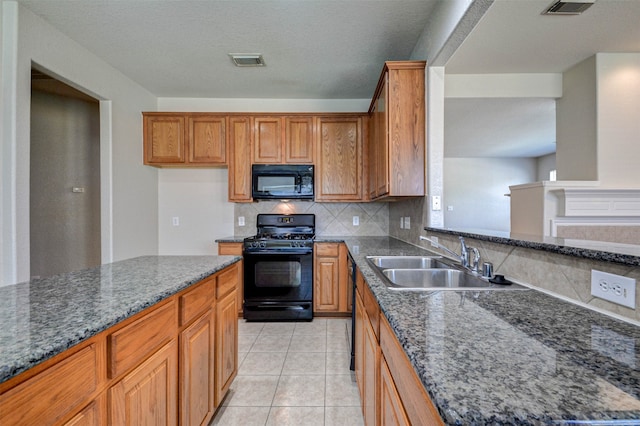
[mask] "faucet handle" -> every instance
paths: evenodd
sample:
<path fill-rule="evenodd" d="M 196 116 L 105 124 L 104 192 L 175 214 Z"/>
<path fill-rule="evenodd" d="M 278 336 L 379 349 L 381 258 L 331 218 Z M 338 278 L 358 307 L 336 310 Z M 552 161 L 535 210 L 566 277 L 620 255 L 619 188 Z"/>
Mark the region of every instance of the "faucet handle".
<path fill-rule="evenodd" d="M 480 253 L 478 249 L 474 247 L 470 247 L 467 249 L 473 253 L 473 258 L 471 266 L 471 269 L 473 273 L 479 273 Z"/>

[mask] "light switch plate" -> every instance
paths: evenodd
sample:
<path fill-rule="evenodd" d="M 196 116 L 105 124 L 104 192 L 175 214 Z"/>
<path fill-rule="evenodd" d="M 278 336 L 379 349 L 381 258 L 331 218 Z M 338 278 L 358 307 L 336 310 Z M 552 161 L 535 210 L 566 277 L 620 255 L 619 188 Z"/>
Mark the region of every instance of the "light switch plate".
<path fill-rule="evenodd" d="M 404 220 L 405 229 L 410 229 L 410 222 L 411 218 L 409 217 L 405 217 Z"/>

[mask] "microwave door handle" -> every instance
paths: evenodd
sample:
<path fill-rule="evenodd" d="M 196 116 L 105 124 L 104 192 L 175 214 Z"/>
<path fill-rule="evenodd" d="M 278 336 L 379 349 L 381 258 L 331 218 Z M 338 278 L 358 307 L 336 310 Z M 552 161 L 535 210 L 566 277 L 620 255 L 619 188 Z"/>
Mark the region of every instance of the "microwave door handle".
<path fill-rule="evenodd" d="M 298 174 L 296 177 L 297 189 L 297 193 L 300 194 L 301 192 L 302 183 L 302 179 L 301 175 Z"/>

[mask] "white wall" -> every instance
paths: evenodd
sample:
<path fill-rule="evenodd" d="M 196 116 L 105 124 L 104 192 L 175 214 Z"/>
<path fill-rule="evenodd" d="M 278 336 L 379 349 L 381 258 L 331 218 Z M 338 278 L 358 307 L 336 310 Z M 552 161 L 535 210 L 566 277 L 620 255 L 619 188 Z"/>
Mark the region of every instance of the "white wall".
<path fill-rule="evenodd" d="M 536 182 L 549 180 L 550 172 L 551 171 L 556 169 L 556 155 L 557 154 L 554 153 L 543 156 L 536 158 L 537 171 L 535 180 Z"/>
<path fill-rule="evenodd" d="M 2 39 L 3 71 L 2 78 L 3 128 L 1 141 L 3 158 L 2 179 L 2 235 L 3 241 L 2 264 L 2 284 L 29 279 L 29 192 L 30 72 L 33 62 L 61 80 L 101 100 L 101 149 L 111 153 L 110 161 L 103 161 L 102 176 L 108 176 L 110 185 L 107 202 L 103 202 L 103 208 L 110 209 L 106 225 L 111 227 L 109 234 L 112 245 L 112 259 L 102 261 L 119 260 L 143 254 L 156 254 L 158 250 L 157 219 L 157 170 L 142 165 L 142 128 L 141 111 L 156 109 L 156 97 L 93 54 L 52 27 L 27 9 L 11 1 L 3 3 L 3 28 L 16 26 L 17 30 L 10 38 L 4 34 Z M 110 117 L 113 122 L 103 122 Z"/>
<path fill-rule="evenodd" d="M 510 198 L 504 195 L 510 193 L 509 186 L 531 182 L 536 179 L 536 160 L 532 158 L 444 158 L 444 196 L 442 202 L 445 227 L 504 231 L 508 232 L 510 228 Z M 447 210 L 449 206 L 453 207 L 452 211 Z"/>
<path fill-rule="evenodd" d="M 563 78 L 563 96 L 556 101 L 556 142 L 557 180 L 598 180 L 597 169 L 597 113 L 595 56 L 592 56 L 564 73 Z"/>
<path fill-rule="evenodd" d="M 159 254 L 217 254 L 216 239 L 234 236 L 234 204 L 227 201 L 228 168 L 195 170 L 189 169 L 159 169 L 159 197 L 158 216 Z M 196 98 L 158 98 L 158 111 L 206 112 L 367 112 L 371 99 L 351 100 L 277 99 L 218 99 Z M 172 217 L 179 217 L 180 226 L 173 226 Z"/>
<path fill-rule="evenodd" d="M 640 188 L 640 169 L 638 162 L 640 155 L 640 53 L 598 53 L 596 57 L 597 77 L 597 126 L 597 149 L 598 179 L 603 187 L 624 188 Z"/>

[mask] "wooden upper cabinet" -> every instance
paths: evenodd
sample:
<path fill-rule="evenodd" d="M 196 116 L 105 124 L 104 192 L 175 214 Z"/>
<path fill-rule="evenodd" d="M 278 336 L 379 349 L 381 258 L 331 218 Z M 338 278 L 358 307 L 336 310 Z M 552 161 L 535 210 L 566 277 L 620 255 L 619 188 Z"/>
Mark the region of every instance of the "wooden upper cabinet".
<path fill-rule="evenodd" d="M 252 160 L 254 164 L 313 164 L 313 116 L 269 116 L 267 117 L 254 117 L 253 132 L 254 143 Z"/>
<path fill-rule="evenodd" d="M 270 164 L 277 164 L 282 162 L 282 121 L 281 117 L 254 117 L 254 138 L 253 163 Z"/>
<path fill-rule="evenodd" d="M 251 190 L 251 134 L 250 117 L 246 116 L 233 116 L 229 118 L 229 127 L 228 125 L 229 136 L 229 201 L 236 202 L 248 202 L 252 201 Z"/>
<path fill-rule="evenodd" d="M 184 164 L 186 160 L 186 116 L 180 114 L 174 115 L 162 113 L 145 113 L 143 119 L 144 155 L 144 164 L 149 165 L 159 165 Z"/>
<path fill-rule="evenodd" d="M 285 157 L 285 163 L 296 164 L 313 164 L 314 158 L 313 121 L 313 117 L 299 116 L 301 117 L 285 117 L 285 139 L 284 143 Z"/>
<path fill-rule="evenodd" d="M 188 120 L 189 136 L 189 163 L 207 165 L 226 165 L 226 115 L 199 115 L 197 116 L 189 116 Z"/>
<path fill-rule="evenodd" d="M 363 171 L 363 116 L 334 117 L 319 117 L 317 123 L 317 135 L 318 141 L 317 146 L 315 183 L 316 181 L 316 201 L 363 201 L 362 179 Z"/>
<path fill-rule="evenodd" d="M 390 61 L 385 63 L 378 85 L 369 110 L 371 120 L 373 120 L 374 136 L 370 141 L 369 152 L 369 167 L 374 168 L 370 173 L 369 191 L 372 198 L 391 196 L 395 197 L 408 196 L 425 196 L 425 95 L 424 70 L 426 65 L 425 61 Z"/>
<path fill-rule="evenodd" d="M 222 166 L 227 164 L 226 160 L 227 154 L 226 115 L 217 115 L 198 113 L 143 113 L 144 155 L 144 164 L 160 167 L 165 166 Z"/>

